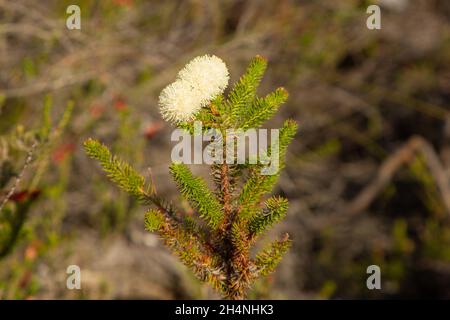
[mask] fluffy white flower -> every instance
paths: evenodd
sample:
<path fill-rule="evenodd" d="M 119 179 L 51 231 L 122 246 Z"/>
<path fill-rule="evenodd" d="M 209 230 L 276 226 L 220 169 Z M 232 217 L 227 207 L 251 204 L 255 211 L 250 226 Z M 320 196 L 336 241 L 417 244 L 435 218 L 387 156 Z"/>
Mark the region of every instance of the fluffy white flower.
<path fill-rule="evenodd" d="M 164 119 L 168 121 L 179 122 L 192 120 L 196 112 L 200 110 L 201 106 L 201 101 L 196 91 L 192 88 L 188 82 L 182 80 L 178 80 L 163 89 L 159 97 L 159 101 L 160 111 Z"/>
<path fill-rule="evenodd" d="M 228 84 L 229 78 L 228 70 L 225 64 L 219 57 L 206 55 L 195 58 L 190 62 L 178 73 L 177 80 L 162 90 L 159 99 L 160 110 L 164 119 L 169 121 L 176 122 L 188 121 L 193 119 L 195 114 L 203 107 L 208 105 L 211 100 L 224 91 Z"/>
<path fill-rule="evenodd" d="M 223 93 L 228 84 L 229 78 L 228 70 L 225 63 L 219 58 L 215 56 L 204 55 L 195 58 L 184 67 L 178 74 L 178 79 L 184 80 L 190 83 L 192 87 L 198 90 L 202 100 L 202 104 L 206 105 L 215 97 L 219 94 Z"/>

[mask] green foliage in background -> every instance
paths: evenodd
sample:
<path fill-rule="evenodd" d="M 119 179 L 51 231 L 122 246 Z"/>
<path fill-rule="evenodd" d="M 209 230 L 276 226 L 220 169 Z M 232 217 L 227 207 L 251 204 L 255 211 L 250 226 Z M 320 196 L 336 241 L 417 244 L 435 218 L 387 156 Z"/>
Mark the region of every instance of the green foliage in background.
<path fill-rule="evenodd" d="M 53 104 L 51 96 L 44 98 L 42 117 L 37 128 L 26 130 L 23 125 L 12 125 L 1 124 L 0 129 L 4 132 L 0 136 L 1 153 L 0 158 L 0 262 L 4 264 L 0 276 L 0 297 L 7 298 L 23 298 L 33 294 L 40 285 L 33 274 L 37 256 L 41 256 L 51 247 L 55 245 L 60 237 L 59 229 L 65 211 L 61 197 L 66 187 L 69 169 L 67 165 L 59 167 L 61 179 L 51 185 L 43 185 L 41 181 L 48 171 L 52 155 L 60 142 L 71 117 L 74 105 L 72 101 L 68 103 L 59 120 L 55 122 L 52 118 Z M 37 206 L 41 199 L 48 197 L 55 199 L 51 210 L 46 210 L 40 217 L 31 217 L 32 209 Z M 19 244 L 23 244 L 26 248 L 24 261 L 15 258 L 13 262 L 7 260 Z M 22 116 L 22 112 L 17 112 L 16 117 L 16 123 Z M 10 101 L 7 107 L 15 104 Z M 3 276 L 8 280 L 3 282 Z"/>

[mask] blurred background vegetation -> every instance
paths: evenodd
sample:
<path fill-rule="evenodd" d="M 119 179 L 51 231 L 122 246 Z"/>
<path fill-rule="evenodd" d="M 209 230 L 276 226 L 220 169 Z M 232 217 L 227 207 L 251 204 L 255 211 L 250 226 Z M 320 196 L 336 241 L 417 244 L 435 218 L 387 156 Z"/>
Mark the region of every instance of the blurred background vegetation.
<path fill-rule="evenodd" d="M 275 274 L 254 287 L 251 298 L 291 299 L 310 298 L 450 298 L 450 2 L 446 0 L 321 1 L 161 0 L 71 0 L 19 1 L 0 0 L 0 297 L 4 299 L 77 298 L 144 298 L 148 299 L 215 298 L 211 291 L 197 282 L 143 226 L 143 207 L 111 185 L 80 147 L 86 137 L 95 137 L 112 146 L 115 152 L 155 180 L 159 192 L 184 207 L 168 177 L 171 126 L 161 121 L 156 102 L 160 90 L 173 80 L 178 70 L 194 56 L 209 53 L 218 55 L 228 64 L 233 82 L 243 72 L 249 60 L 258 53 L 268 58 L 269 68 L 259 93 L 263 94 L 276 86 L 285 86 L 291 97 L 270 126 L 277 127 L 288 116 L 300 122 L 300 131 L 288 152 L 287 167 L 275 192 L 291 200 L 287 218 L 274 232 L 289 231 L 295 244 Z M 66 268 L 73 263 L 82 268 L 82 290 L 66 290 Z M 66 7 L 72 3 L 81 6 L 81 30 L 68 30 L 65 25 Z M 378 3 L 382 11 L 382 30 L 366 29 L 366 7 Z M 366 267 L 373 264 L 381 266 L 382 290 L 366 289 Z M 208 174 L 202 166 L 193 167 L 196 173 Z"/>

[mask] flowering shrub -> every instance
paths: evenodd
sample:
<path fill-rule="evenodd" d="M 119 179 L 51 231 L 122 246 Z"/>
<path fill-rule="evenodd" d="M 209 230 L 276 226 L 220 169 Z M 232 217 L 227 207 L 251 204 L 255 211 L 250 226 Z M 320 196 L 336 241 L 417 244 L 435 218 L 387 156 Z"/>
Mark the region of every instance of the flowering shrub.
<path fill-rule="evenodd" d="M 189 215 L 177 209 L 158 195 L 152 183 L 148 181 L 131 166 L 113 155 L 106 146 L 90 138 L 84 144 L 88 155 L 99 161 L 111 180 L 128 193 L 135 196 L 145 205 L 152 205 L 145 215 L 146 230 L 157 232 L 164 242 L 199 279 L 212 285 L 226 299 L 244 299 L 248 288 L 258 278 L 273 272 L 292 242 L 287 234 L 275 241 L 254 256 L 250 256 L 250 249 L 266 229 L 283 218 L 287 212 L 288 200 L 274 195 L 264 201 L 264 196 L 272 190 L 284 165 L 284 158 L 287 147 L 296 133 L 297 125 L 293 120 L 287 120 L 279 132 L 278 151 L 279 165 L 273 175 L 261 175 L 261 163 L 215 163 L 210 167 L 216 188 L 211 191 L 204 180 L 195 176 L 185 164 L 175 162 L 170 165 L 170 172 L 184 198 L 188 200 L 196 215 Z M 255 57 L 245 73 L 225 97 L 223 93 L 229 80 L 227 67 L 222 60 L 214 56 L 203 56 L 194 59 L 179 72 L 177 80 L 162 91 L 159 101 L 161 113 L 164 119 L 192 133 L 194 121 L 202 121 L 205 129 L 212 128 L 221 132 L 231 128 L 244 130 L 259 127 L 274 115 L 278 108 L 287 98 L 287 92 L 281 87 L 263 98 L 257 97 L 256 90 L 267 66 L 266 60 L 259 56 Z"/>

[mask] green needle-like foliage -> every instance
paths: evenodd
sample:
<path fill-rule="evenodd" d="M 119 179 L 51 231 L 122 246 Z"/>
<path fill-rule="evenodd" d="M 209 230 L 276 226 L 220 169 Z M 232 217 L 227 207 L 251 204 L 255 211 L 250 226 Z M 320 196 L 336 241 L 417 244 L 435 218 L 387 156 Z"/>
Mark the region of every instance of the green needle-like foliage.
<path fill-rule="evenodd" d="M 258 273 L 263 276 L 265 276 L 273 272 L 280 261 L 291 245 L 291 241 L 287 235 L 281 240 L 277 240 L 269 245 L 269 246 L 256 256 L 256 265 L 258 269 Z"/>
<path fill-rule="evenodd" d="M 160 230 L 164 223 L 164 217 L 163 213 L 159 210 L 155 209 L 151 208 L 153 209 L 149 209 L 145 215 L 145 226 L 147 230 L 152 232 Z"/>
<path fill-rule="evenodd" d="M 248 107 L 255 101 L 256 95 L 256 91 L 267 67 L 267 60 L 260 56 L 256 56 L 251 62 L 246 72 L 235 85 L 233 89 L 229 94 L 228 98 L 231 111 L 231 118 L 234 126 L 239 128 L 239 124 L 245 121 L 248 116 L 247 114 L 251 112 Z"/>
<path fill-rule="evenodd" d="M 125 191 L 136 196 L 141 196 L 144 189 L 145 179 L 135 171 L 131 166 L 124 162 L 119 160 L 111 154 L 110 150 L 104 145 L 97 141 L 92 139 L 87 139 L 84 144 L 86 152 L 90 157 L 99 161 L 104 170 L 108 175 L 109 178 Z"/>
<path fill-rule="evenodd" d="M 212 285 L 226 299 L 242 299 L 246 297 L 247 290 L 258 277 L 265 276 L 274 271 L 291 244 L 287 235 L 254 256 L 250 254 L 251 245 L 267 230 L 286 216 L 288 207 L 288 200 L 279 196 L 266 197 L 273 189 L 285 164 L 286 150 L 297 132 L 297 123 L 292 120 L 286 120 L 279 132 L 278 141 L 271 141 L 275 154 L 268 148 L 263 161 L 256 163 L 248 161 L 243 164 L 216 163 L 210 166 L 215 189 L 211 190 L 202 178 L 194 176 L 187 165 L 180 163 L 172 163 L 169 168 L 172 177 L 178 186 L 182 197 L 188 201 L 194 214 L 175 209 L 157 194 L 154 187 L 147 184 L 143 176 L 130 165 L 113 155 L 106 146 L 95 140 L 89 138 L 85 143 L 85 148 L 88 155 L 99 162 L 112 181 L 125 191 L 141 200 L 143 204 L 152 206 L 145 215 L 145 226 L 148 231 L 158 233 L 163 241 L 171 250 L 199 279 Z M 197 112 L 194 119 L 177 123 L 177 127 L 185 129 L 192 135 L 194 128 L 194 121 L 202 121 L 203 130 L 213 128 L 224 134 L 228 129 L 246 130 L 259 127 L 273 116 L 281 105 L 287 100 L 288 94 L 285 89 L 279 88 L 262 98 L 257 96 L 257 88 L 267 67 L 267 61 L 258 55 L 252 61 L 246 72 L 238 81 L 227 95 L 220 95 L 211 100 L 210 105 Z M 278 160 L 278 166 L 273 174 L 264 174 L 262 170 L 267 164 L 266 159 Z M 221 143 L 226 147 L 226 137 Z"/>
<path fill-rule="evenodd" d="M 257 214 L 254 218 L 249 224 L 249 230 L 252 235 L 258 235 L 272 225 L 280 220 L 285 217 L 288 207 L 288 200 L 284 198 L 280 197 L 271 197 L 265 203 L 266 207 Z"/>
<path fill-rule="evenodd" d="M 256 128 L 263 124 L 267 120 L 271 118 L 276 112 L 280 106 L 282 104 L 287 100 L 288 96 L 287 91 L 283 88 L 278 88 L 275 92 L 271 93 L 263 98 L 256 98 L 247 112 L 241 122 L 242 123 L 241 128 L 245 130 L 251 128 Z"/>
<path fill-rule="evenodd" d="M 182 194 L 192 205 L 199 212 L 200 216 L 206 220 L 213 228 L 217 227 L 222 215 L 221 210 L 221 206 L 220 204 L 209 189 L 205 181 L 198 177 L 194 177 L 189 168 L 185 164 L 179 163 L 173 163 L 170 167 L 170 172 L 173 178 L 177 183 Z"/>
<path fill-rule="evenodd" d="M 279 169 L 277 173 L 273 175 L 262 175 L 259 168 L 254 168 L 250 173 L 248 180 L 244 185 L 239 198 L 240 202 L 240 211 L 243 218 L 248 219 L 252 217 L 258 210 L 258 205 L 261 201 L 261 197 L 272 190 L 278 179 L 281 171 L 284 166 L 284 160 L 287 147 L 293 139 L 297 129 L 297 125 L 295 121 L 291 120 L 286 120 L 280 131 L 279 138 Z"/>

